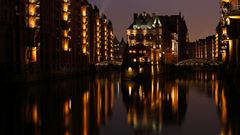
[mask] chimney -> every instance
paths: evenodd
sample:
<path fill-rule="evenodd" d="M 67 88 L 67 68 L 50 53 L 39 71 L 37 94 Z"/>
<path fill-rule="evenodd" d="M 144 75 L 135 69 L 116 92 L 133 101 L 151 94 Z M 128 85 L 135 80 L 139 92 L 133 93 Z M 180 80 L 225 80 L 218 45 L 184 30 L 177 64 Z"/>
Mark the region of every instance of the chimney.
<path fill-rule="evenodd" d="M 134 23 L 138 17 L 138 14 L 136 13 L 134 13 Z"/>

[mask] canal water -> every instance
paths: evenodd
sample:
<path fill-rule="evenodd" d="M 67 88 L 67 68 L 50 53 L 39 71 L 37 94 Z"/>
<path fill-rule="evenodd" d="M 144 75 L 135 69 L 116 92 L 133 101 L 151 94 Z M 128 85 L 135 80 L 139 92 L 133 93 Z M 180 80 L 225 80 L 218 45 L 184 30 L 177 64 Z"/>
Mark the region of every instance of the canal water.
<path fill-rule="evenodd" d="M 166 78 L 145 79 L 140 81 L 130 81 L 122 80 L 120 74 L 116 72 L 115 73 L 101 74 L 94 76 L 85 77 L 38 84 L 34 84 L 26 86 L 9 86 L 1 96 L 1 127 L 0 134 L 3 135 L 153 135 L 157 134 L 164 135 L 240 135 L 240 104 L 237 92 L 236 87 L 219 78 L 217 73 L 209 73 L 201 72 L 189 73 L 182 75 L 178 75 Z"/>

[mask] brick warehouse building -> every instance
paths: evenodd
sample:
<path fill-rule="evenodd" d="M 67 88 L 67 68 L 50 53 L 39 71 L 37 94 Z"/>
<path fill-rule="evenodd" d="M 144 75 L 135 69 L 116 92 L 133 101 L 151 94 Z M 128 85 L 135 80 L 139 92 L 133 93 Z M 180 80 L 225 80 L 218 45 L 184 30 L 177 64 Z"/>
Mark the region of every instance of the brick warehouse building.
<path fill-rule="evenodd" d="M 134 18 L 133 22 L 129 27 L 127 31 L 127 38 L 130 49 L 128 53 L 132 62 L 141 62 L 139 63 L 145 62 L 149 63 L 153 65 L 158 64 L 162 59 L 166 63 L 174 64 L 179 61 L 186 59 L 187 55 L 186 54 L 186 47 L 188 39 L 188 32 L 186 24 L 184 19 L 181 14 L 177 15 L 165 16 L 159 16 L 154 13 L 151 15 L 145 12 L 141 14 L 134 14 Z M 141 50 L 134 50 L 134 48 L 139 49 Z M 142 55 L 137 56 L 139 53 Z M 139 47 L 133 47 L 137 45 Z"/>
<path fill-rule="evenodd" d="M 36 80 L 42 78 L 68 74 L 79 73 L 90 70 L 89 69 L 90 64 L 95 64 L 102 61 L 95 61 L 98 59 L 98 55 L 111 59 L 111 53 L 106 53 L 106 56 L 102 56 L 94 48 L 104 48 L 102 43 L 106 43 L 107 48 L 111 48 L 111 44 L 113 39 L 113 32 L 112 25 L 107 25 L 106 29 L 99 29 L 100 26 L 104 26 L 103 22 L 99 21 L 100 14 L 96 7 L 94 7 L 85 0 L 25 0 L 7 0 L 9 1 L 0 0 L 0 6 L 5 6 L 0 8 L 1 12 L 0 17 L 1 28 L 0 33 L 2 42 L 0 45 L 2 49 L 0 51 L 0 65 L 2 77 L 11 79 L 11 77 L 16 75 L 23 80 Z M 99 31 L 103 31 L 105 30 L 110 32 L 104 38 L 105 34 L 101 35 Z M 110 22 L 106 17 L 105 18 L 106 22 Z M 98 42 L 90 42 L 94 40 Z"/>

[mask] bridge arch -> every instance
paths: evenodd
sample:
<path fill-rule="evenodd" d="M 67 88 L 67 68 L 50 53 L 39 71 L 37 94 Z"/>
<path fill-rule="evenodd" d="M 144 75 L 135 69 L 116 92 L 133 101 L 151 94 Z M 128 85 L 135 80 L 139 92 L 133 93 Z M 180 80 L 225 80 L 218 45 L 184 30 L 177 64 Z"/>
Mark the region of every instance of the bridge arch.
<path fill-rule="evenodd" d="M 178 66 L 219 66 L 219 63 L 216 62 L 212 60 L 202 59 L 186 59 L 188 60 L 184 60 L 179 62 L 174 65 Z"/>

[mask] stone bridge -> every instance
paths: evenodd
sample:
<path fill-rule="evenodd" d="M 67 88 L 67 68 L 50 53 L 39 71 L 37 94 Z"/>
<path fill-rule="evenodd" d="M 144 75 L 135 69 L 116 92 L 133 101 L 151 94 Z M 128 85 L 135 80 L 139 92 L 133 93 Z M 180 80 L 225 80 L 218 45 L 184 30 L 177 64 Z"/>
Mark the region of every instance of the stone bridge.
<path fill-rule="evenodd" d="M 202 59 L 186 59 L 188 60 L 184 60 L 179 62 L 174 65 L 179 66 L 190 66 L 194 67 L 198 66 L 196 67 L 211 66 L 219 66 L 219 63 L 216 62 L 212 60 Z"/>

